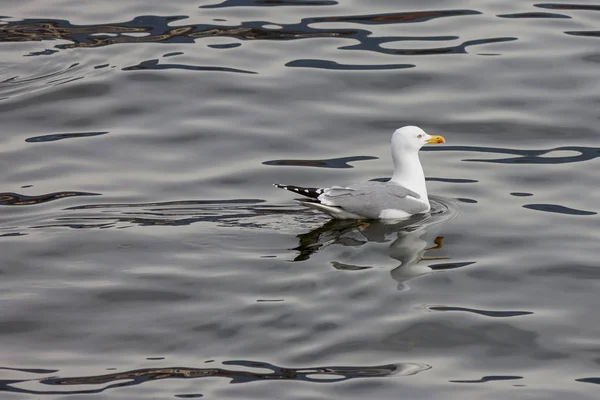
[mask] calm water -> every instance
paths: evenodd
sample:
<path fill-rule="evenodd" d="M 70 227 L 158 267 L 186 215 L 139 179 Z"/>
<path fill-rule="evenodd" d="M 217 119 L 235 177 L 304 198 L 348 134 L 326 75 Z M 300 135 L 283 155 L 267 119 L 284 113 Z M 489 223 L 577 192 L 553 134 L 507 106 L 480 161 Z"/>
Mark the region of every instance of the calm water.
<path fill-rule="evenodd" d="M 508 399 L 597 399 L 600 381 L 599 148 L 600 121 L 600 3 L 543 3 L 516 1 L 319 1 L 299 0 L 113 1 L 78 3 L 64 0 L 4 1 L 0 7 L 0 244 L 1 399 L 178 398 L 243 399 Z M 411 123 L 447 138 L 446 145 L 428 148 L 421 154 L 434 207 L 431 216 L 396 225 L 347 221 L 335 222 L 295 204 L 290 193 L 272 188 L 271 184 L 330 185 L 390 177 L 389 140 L 394 129 Z"/>

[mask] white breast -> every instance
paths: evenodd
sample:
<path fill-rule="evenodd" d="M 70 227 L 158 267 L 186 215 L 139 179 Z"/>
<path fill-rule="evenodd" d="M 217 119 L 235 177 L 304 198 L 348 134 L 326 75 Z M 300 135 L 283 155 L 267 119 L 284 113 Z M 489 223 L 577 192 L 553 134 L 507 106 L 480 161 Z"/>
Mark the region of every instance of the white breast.
<path fill-rule="evenodd" d="M 382 219 L 405 219 L 411 216 L 412 215 L 402 210 L 396 209 L 383 209 L 377 218 Z"/>

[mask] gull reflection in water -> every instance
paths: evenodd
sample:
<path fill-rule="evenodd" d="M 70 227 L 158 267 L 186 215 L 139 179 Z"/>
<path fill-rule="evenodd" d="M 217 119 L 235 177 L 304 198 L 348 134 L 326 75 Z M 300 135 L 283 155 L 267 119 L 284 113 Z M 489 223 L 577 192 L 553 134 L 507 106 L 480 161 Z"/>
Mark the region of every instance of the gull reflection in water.
<path fill-rule="evenodd" d="M 405 282 L 413 278 L 436 271 L 452 269 L 472 264 L 471 262 L 456 263 L 451 261 L 443 247 L 444 237 L 440 234 L 442 223 L 450 218 L 449 207 L 427 216 L 415 216 L 407 220 L 394 222 L 380 221 L 332 220 L 317 228 L 298 236 L 299 244 L 294 250 L 300 252 L 293 261 L 305 261 L 330 247 L 343 246 L 336 255 L 354 259 L 368 257 L 367 265 L 351 262 L 329 261 L 334 268 L 353 271 L 367 269 L 384 264 L 379 257 L 384 256 L 386 260 L 393 260 L 392 278 L 398 282 L 398 289 L 403 290 L 408 288 Z M 385 251 L 381 251 L 378 247 L 390 243 Z"/>

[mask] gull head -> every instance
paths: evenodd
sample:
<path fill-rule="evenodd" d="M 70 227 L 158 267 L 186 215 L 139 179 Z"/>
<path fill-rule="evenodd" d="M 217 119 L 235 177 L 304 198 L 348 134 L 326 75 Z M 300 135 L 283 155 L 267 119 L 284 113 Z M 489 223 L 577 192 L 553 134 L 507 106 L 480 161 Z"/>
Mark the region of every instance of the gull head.
<path fill-rule="evenodd" d="M 428 134 L 420 128 L 415 126 L 405 126 L 398 129 L 394 132 L 392 139 L 392 147 L 396 150 L 410 150 L 417 151 L 422 148 L 426 144 L 433 144 L 444 143 L 445 139 L 441 136 L 436 136 Z"/>

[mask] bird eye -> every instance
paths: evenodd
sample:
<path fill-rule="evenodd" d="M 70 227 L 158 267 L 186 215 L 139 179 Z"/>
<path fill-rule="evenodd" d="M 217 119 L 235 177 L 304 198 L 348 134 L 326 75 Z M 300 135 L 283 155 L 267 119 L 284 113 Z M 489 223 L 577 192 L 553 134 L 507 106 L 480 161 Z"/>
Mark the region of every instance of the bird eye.
<path fill-rule="evenodd" d="M 421 134 L 420 134 L 416 137 L 419 139 L 420 139 L 424 136 Z"/>

